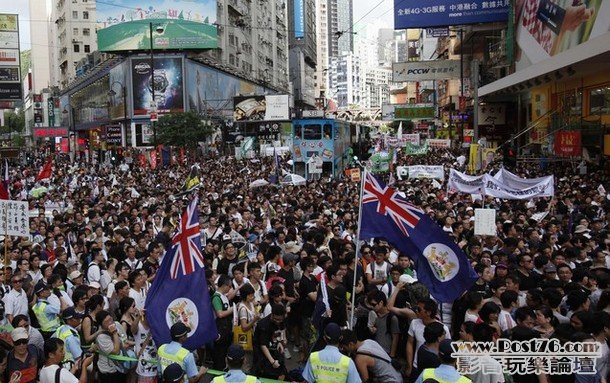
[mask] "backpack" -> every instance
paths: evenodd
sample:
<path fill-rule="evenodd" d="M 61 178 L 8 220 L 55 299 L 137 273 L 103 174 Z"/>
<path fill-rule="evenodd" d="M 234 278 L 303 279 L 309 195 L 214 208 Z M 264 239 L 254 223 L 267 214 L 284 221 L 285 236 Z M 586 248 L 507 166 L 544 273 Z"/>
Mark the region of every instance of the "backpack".
<path fill-rule="evenodd" d="M 386 277 L 390 278 L 389 277 L 390 275 L 391 264 L 385 261 L 384 261 L 386 264 Z M 371 273 L 374 279 L 375 277 L 375 270 L 376 262 L 374 261 L 370 263 L 371 267 Z"/>

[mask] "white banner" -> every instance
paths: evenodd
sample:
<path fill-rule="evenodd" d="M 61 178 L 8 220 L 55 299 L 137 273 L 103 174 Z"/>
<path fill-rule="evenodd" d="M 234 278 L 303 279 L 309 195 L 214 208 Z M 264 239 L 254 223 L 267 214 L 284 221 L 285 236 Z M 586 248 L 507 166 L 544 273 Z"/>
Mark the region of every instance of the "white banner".
<path fill-rule="evenodd" d="M 0 219 L 0 234 L 6 235 L 21 236 L 25 237 L 30 236 L 29 217 L 28 203 L 25 201 L 0 200 L 0 212 L 2 212 Z"/>
<path fill-rule="evenodd" d="M 429 179 L 436 179 L 444 181 L 445 177 L 444 172 L 444 167 L 442 166 L 413 165 L 415 166 L 408 166 L 408 178 L 413 179 L 420 179 L 424 178 Z"/>
<path fill-rule="evenodd" d="M 493 236 L 497 235 L 496 216 L 496 209 L 475 209 L 475 214 L 474 235 L 488 235 Z"/>
<path fill-rule="evenodd" d="M 460 172 L 450 168 L 450 172 L 448 182 L 448 190 L 451 192 L 458 192 L 470 194 L 484 194 L 484 176 L 471 176 Z"/>
<path fill-rule="evenodd" d="M 393 147 L 404 147 L 408 143 L 419 146 L 420 144 L 420 136 L 418 132 L 414 134 L 402 134 L 402 137 L 388 137 L 386 142 L 388 146 Z"/>
<path fill-rule="evenodd" d="M 451 146 L 451 140 L 447 139 L 427 139 L 427 142 L 430 148 L 450 148 Z"/>
<path fill-rule="evenodd" d="M 409 173 L 408 166 L 397 166 L 396 169 L 397 177 L 399 180 L 403 180 L 403 177 L 407 178 Z"/>
<path fill-rule="evenodd" d="M 538 197 L 552 197 L 554 193 L 554 176 L 543 177 L 535 179 L 524 179 L 517 177 L 522 184 L 510 183 L 515 181 L 509 181 L 508 184 L 487 174 L 479 176 L 471 176 L 451 169 L 448 182 L 448 190 L 451 192 L 458 192 L 470 194 L 480 194 L 504 199 L 521 200 L 530 199 Z M 530 182 L 536 179 L 536 182 Z"/>
<path fill-rule="evenodd" d="M 542 183 L 546 183 L 550 184 L 550 188 L 546 188 L 546 196 L 554 196 L 554 175 L 549 176 L 529 179 L 523 178 L 520 177 L 503 168 L 502 168 L 492 177 L 498 180 L 503 184 L 515 189 L 524 189 L 532 187 L 538 185 Z"/>
<path fill-rule="evenodd" d="M 286 120 L 290 120 L 289 105 L 289 95 L 266 95 L 265 98 L 266 107 L 265 112 L 265 120 L 268 121 Z"/>

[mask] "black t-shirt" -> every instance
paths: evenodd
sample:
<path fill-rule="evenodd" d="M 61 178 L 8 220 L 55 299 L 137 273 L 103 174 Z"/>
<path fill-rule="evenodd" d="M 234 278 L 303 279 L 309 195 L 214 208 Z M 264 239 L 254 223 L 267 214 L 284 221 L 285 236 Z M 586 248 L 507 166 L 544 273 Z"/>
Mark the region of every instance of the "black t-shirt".
<path fill-rule="evenodd" d="M 301 298 L 301 314 L 307 317 L 311 317 L 314 311 L 315 305 L 315 301 L 310 300 L 307 295 L 312 292 L 316 292 L 318 284 L 317 280 L 311 275 L 309 279 L 304 274 L 299 283 L 299 294 Z"/>
<path fill-rule="evenodd" d="M 159 267 L 159 263 L 155 261 L 153 262 L 148 259 L 146 259 L 143 263 L 142 268 L 147 275 L 149 277 L 150 277 L 156 273 Z"/>
<path fill-rule="evenodd" d="M 439 367 L 441 363 L 440 359 L 437 354 L 430 350 L 423 344 L 418 350 L 417 356 L 418 364 L 418 369 L 420 372 L 428 368 L 434 368 Z"/>
<path fill-rule="evenodd" d="M 344 326 L 346 324 L 347 318 L 346 306 L 347 302 L 346 297 L 346 290 L 343 285 L 339 285 L 334 289 L 327 285 L 327 289 L 329 300 L 329 304 L 332 312 L 331 321 L 340 325 L 340 326 Z"/>
<path fill-rule="evenodd" d="M 521 280 L 520 285 L 520 290 L 523 291 L 527 291 L 538 287 L 539 279 L 537 273 L 530 272 L 529 275 L 525 275 L 520 271 L 519 270 L 517 274 Z"/>
<path fill-rule="evenodd" d="M 237 255 L 234 259 L 230 260 L 226 257 L 219 260 L 217 266 L 217 274 L 219 275 L 223 274 L 232 276 L 232 270 L 235 265 L 237 265 L 238 261 Z"/>
<path fill-rule="evenodd" d="M 288 270 L 286 270 L 283 268 L 278 272 L 278 276 L 284 279 L 284 284 L 286 296 L 291 297 L 295 297 L 295 284 L 294 273 L 292 269 Z"/>
<path fill-rule="evenodd" d="M 253 336 L 254 353 L 258 355 L 262 354 L 260 346 L 266 346 L 269 350 L 273 358 L 283 360 L 281 353 L 278 350 L 278 346 L 281 341 L 281 333 L 283 329 L 279 327 L 276 323 L 271 320 L 271 315 L 268 316 L 259 321 L 255 329 Z"/>

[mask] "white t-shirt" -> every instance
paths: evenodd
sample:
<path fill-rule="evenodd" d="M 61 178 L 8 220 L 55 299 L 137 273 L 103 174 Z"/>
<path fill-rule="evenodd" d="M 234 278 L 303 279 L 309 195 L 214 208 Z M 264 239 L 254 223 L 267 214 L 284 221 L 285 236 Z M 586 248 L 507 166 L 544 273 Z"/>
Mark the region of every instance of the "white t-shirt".
<path fill-rule="evenodd" d="M 419 349 L 425 342 L 424 335 L 423 337 L 425 326 L 421 319 L 417 318 L 412 320 L 408 331 L 408 335 L 414 338 L 415 344 L 413 366 L 415 369 L 417 366 L 417 352 Z M 450 337 L 450 332 L 448 327 L 443 324 L 443 325 L 447 339 Z"/>
<path fill-rule="evenodd" d="M 137 376 L 148 377 L 158 376 L 158 365 L 146 362 L 156 358 L 156 348 L 153 340 L 151 339 L 139 358 L 139 360 L 136 369 Z M 135 337 L 135 351 L 137 355 L 139 353 L 149 333 L 149 332 L 140 322 L 138 326 L 138 331 Z"/>
<path fill-rule="evenodd" d="M 45 366 L 40 370 L 39 379 L 39 383 L 55 383 L 55 376 L 56 372 L 59 367 L 58 365 L 53 365 L 49 366 Z M 71 372 L 63 368 L 60 374 L 60 383 L 78 383 L 79 381 Z"/>
<path fill-rule="evenodd" d="M 137 291 L 133 288 L 130 288 L 129 295 L 129 297 L 133 298 L 135 302 L 136 308 L 140 310 L 144 309 L 146 298 L 146 290 L 144 289 L 139 290 L 141 291 Z"/>
<path fill-rule="evenodd" d="M 387 281 L 388 277 L 388 271 L 391 266 L 388 262 L 384 261 L 382 265 L 379 265 L 375 262 L 369 263 L 366 268 L 365 273 L 372 275 L 373 279 Z M 381 290 L 384 285 L 377 285 L 376 287 Z"/>

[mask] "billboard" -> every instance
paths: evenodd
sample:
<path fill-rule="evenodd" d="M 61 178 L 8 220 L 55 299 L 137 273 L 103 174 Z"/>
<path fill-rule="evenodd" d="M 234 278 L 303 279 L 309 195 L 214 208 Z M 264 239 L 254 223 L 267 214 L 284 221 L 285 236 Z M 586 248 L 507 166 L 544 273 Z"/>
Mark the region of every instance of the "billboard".
<path fill-rule="evenodd" d="M 397 82 L 404 82 L 413 81 L 413 82 L 429 80 L 435 80 L 460 79 L 460 60 L 435 60 L 433 61 L 422 61 L 396 62 L 392 64 L 392 81 Z"/>
<path fill-rule="evenodd" d="M 475 0 L 463 1 L 441 0 L 428 0 L 424 2 L 420 0 L 394 0 L 394 29 L 426 28 L 430 27 L 472 24 L 507 21 L 509 12 L 510 0 Z"/>
<path fill-rule="evenodd" d="M 518 63 L 525 57 L 529 59 L 520 64 L 524 66 L 537 63 L 592 39 L 610 32 L 610 2 L 602 0 L 592 0 L 584 2 L 568 0 L 530 0 L 515 3 L 515 34 L 519 49 L 515 57 Z"/>
<path fill-rule="evenodd" d="M 142 50 L 150 50 L 151 45 L 150 38 L 150 23 L 153 23 L 153 49 L 206 49 L 217 48 L 217 31 L 215 26 L 183 20 L 158 19 L 152 20 L 125 22 L 98 30 L 97 34 L 98 50 L 104 52 L 112 52 Z M 163 30 L 157 32 L 157 26 Z"/>
<path fill-rule="evenodd" d="M 234 121 L 281 121 L 290 119 L 289 108 L 289 95 L 260 95 L 258 96 L 242 96 L 234 97 Z"/>
<path fill-rule="evenodd" d="M 226 73 L 191 60 L 187 60 L 186 65 L 186 87 L 188 110 L 202 114 L 207 113 L 224 113 L 229 119 L 233 114 L 233 97 L 238 94 L 260 94 L 264 93 L 264 88 L 251 82 L 237 78 Z"/>
<path fill-rule="evenodd" d="M 429 119 L 433 119 L 435 116 L 435 107 L 430 104 L 382 104 L 382 116 L 383 120 L 408 120 Z"/>
<path fill-rule="evenodd" d="M 19 39 L 18 15 L 14 14 L 0 14 L 0 101 L 18 100 L 22 100 L 22 86 L 20 76 L 20 62 Z"/>
<path fill-rule="evenodd" d="M 158 113 L 172 113 L 184 111 L 184 95 L 183 72 L 182 57 L 155 57 L 154 62 L 154 79 L 151 79 L 151 67 L 149 58 L 131 58 L 131 64 L 133 95 L 133 116 L 148 116 L 150 107 L 152 102 L 152 84 L 154 84 L 155 99 Z"/>
<path fill-rule="evenodd" d="M 96 2 L 96 17 L 99 28 L 103 28 L 122 23 L 140 20 L 157 19 L 169 19 L 190 21 L 199 23 L 212 24 L 216 22 L 217 0 L 174 0 L 170 1 L 164 0 L 105 0 L 105 1 Z"/>
<path fill-rule="evenodd" d="M 304 37 L 304 30 L 305 26 L 304 17 L 304 5 L 303 0 L 294 0 L 294 28 L 295 38 L 299 39 Z"/>
<path fill-rule="evenodd" d="M 112 68 L 109 73 L 109 87 L 110 91 L 109 110 L 110 119 L 126 118 L 125 113 L 127 108 L 126 101 L 126 89 L 128 84 L 127 80 L 126 71 L 127 62 L 124 62 Z"/>

